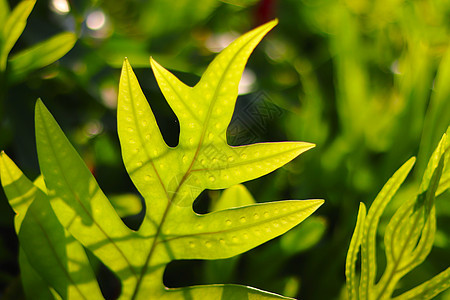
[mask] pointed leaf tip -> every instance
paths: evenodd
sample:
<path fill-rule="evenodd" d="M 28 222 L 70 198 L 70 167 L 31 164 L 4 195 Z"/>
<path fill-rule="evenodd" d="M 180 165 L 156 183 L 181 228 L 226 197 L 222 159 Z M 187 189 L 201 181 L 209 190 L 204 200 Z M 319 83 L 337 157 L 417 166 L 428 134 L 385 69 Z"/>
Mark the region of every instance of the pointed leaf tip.
<path fill-rule="evenodd" d="M 43 108 L 46 108 L 45 105 L 41 99 L 42 98 L 38 98 L 36 101 L 35 107 L 35 111 L 36 110 Z"/>
<path fill-rule="evenodd" d="M 298 142 L 299 144 L 299 148 L 305 149 L 301 152 L 304 152 L 312 149 L 316 147 L 316 144 L 307 142 Z"/>
<path fill-rule="evenodd" d="M 129 61 L 127 57 L 125 57 L 122 65 L 122 70 L 128 69 L 130 66 L 130 65 Z"/>
<path fill-rule="evenodd" d="M 266 23 L 268 26 L 269 24 L 273 27 L 272 28 L 276 26 L 276 24 L 277 26 L 279 22 L 278 18 L 276 18 Z M 263 24 L 262 26 L 264 26 Z"/>

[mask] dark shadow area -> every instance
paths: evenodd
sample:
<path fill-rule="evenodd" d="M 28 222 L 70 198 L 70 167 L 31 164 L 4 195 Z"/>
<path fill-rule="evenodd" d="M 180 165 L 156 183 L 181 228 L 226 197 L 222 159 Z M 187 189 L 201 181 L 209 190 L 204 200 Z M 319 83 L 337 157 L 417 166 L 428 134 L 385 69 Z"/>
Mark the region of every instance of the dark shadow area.
<path fill-rule="evenodd" d="M 202 278 L 203 274 L 202 272 L 204 261 L 202 260 L 176 260 L 178 261 L 173 261 L 168 264 L 165 270 L 163 278 L 164 285 L 169 288 L 187 287 L 187 286 L 203 284 L 205 283 Z"/>
<path fill-rule="evenodd" d="M 199 214 L 205 214 L 209 212 L 208 207 L 209 209 L 211 200 L 209 194 L 210 191 L 206 190 L 205 190 L 201 192 L 201 193 L 195 200 L 193 204 L 193 211 Z"/>
<path fill-rule="evenodd" d="M 98 259 L 98 258 L 88 251 L 86 251 L 89 261 L 94 270 L 101 291 L 106 300 L 114 300 L 119 298 L 121 293 L 121 285 L 120 281 L 117 276 Z"/>

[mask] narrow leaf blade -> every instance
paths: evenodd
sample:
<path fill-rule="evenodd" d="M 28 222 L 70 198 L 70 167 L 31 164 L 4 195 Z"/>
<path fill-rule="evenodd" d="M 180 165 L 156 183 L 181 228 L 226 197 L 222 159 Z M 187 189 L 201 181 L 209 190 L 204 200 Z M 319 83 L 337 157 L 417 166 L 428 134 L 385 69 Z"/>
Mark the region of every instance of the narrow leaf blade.
<path fill-rule="evenodd" d="M 36 137 L 39 162 L 46 184 L 52 207 L 62 225 L 79 241 L 96 255 L 110 268 L 128 279 L 136 277 L 137 271 L 135 266 L 142 264 L 141 257 L 137 251 L 142 247 L 141 240 L 133 239 L 136 235 L 124 225 L 99 187 L 95 179 L 68 140 L 52 116 L 39 99 L 36 105 Z"/>
<path fill-rule="evenodd" d="M 346 284 L 348 299 L 350 300 L 354 300 L 358 299 L 357 294 L 357 288 L 356 265 L 357 256 L 359 252 L 363 234 L 363 230 L 365 221 L 366 213 L 366 209 L 365 205 L 361 201 L 358 213 L 357 221 L 354 232 L 352 236 L 346 260 Z"/>
<path fill-rule="evenodd" d="M 395 194 L 409 173 L 415 162 L 414 156 L 401 166 L 388 181 L 384 186 L 372 204 L 366 217 L 363 232 L 364 230 L 361 246 L 361 266 L 360 297 L 366 299 L 373 288 L 376 274 L 376 234 L 379 220 L 386 206 Z"/>
<path fill-rule="evenodd" d="M 64 229 L 53 212 L 48 201 L 44 195 L 40 194 L 31 204 L 19 233 L 19 239 L 22 247 L 27 256 L 28 260 L 35 270 L 39 270 L 39 274 L 48 284 L 54 288 L 63 299 L 68 299 L 72 298 L 81 299 L 88 299 L 92 297 L 100 300 L 102 296 L 94 274 L 90 266 L 84 250 L 80 244 Z"/>
<path fill-rule="evenodd" d="M 390 221 L 386 229 L 384 241 L 386 249 L 387 265 L 384 273 L 377 285 L 377 294 L 381 297 L 390 297 L 395 289 L 398 282 L 402 277 L 424 261 L 433 246 L 434 236 L 436 229 L 435 211 L 433 207 L 425 222 L 424 218 L 424 210 L 414 211 L 414 201 L 409 201 L 400 207 Z"/>
<path fill-rule="evenodd" d="M 5 24 L 7 19 L 10 12 L 10 8 L 7 0 L 0 0 L 0 28 L 4 28 L 3 27 Z M 1 37 L 0 39 L 1 41 Z"/>
<path fill-rule="evenodd" d="M 10 51 L 22 33 L 26 25 L 26 22 L 35 4 L 36 0 L 22 0 L 13 10 L 10 14 L 3 28 L 2 33 L 3 39 L 2 48 L 0 54 L 0 71 L 5 70 L 6 68 L 7 57 Z"/>
<path fill-rule="evenodd" d="M 22 285 L 24 290 L 25 295 L 27 299 L 46 300 L 55 300 L 50 290 L 51 289 L 38 273 L 34 269 L 29 262 L 27 257 L 22 248 L 19 248 L 19 262 Z"/>
<path fill-rule="evenodd" d="M 18 233 L 26 213 L 30 205 L 35 197 L 36 189 L 33 185 L 29 185 L 28 180 L 10 158 L 2 151 L 0 154 L 0 168 L 1 182 L 5 193 L 12 208 L 16 214 L 15 215 L 14 220 L 16 233 Z"/>
<path fill-rule="evenodd" d="M 190 219 L 184 221 L 192 226 L 178 227 L 176 219 L 169 219 L 162 233 L 162 239 L 157 246 L 167 248 L 174 259 L 218 259 L 231 257 L 240 254 L 282 234 L 304 220 L 323 204 L 323 200 L 291 200 L 257 204 L 215 212 L 200 216 L 194 216 Z"/>
<path fill-rule="evenodd" d="M 101 297 L 101 293 L 83 248 L 61 225 L 52 210 L 45 194 L 26 178 L 20 170 L 6 155 L 1 153 L 1 170 L 11 176 L 2 176 L 2 183 L 7 184 L 19 194 L 30 194 L 30 204 L 18 227 L 18 234 L 21 248 L 26 254 L 26 259 L 22 256 L 22 264 L 25 268 L 26 275 L 28 280 L 39 280 L 26 264 L 29 262 L 41 277 L 65 299 L 71 297 L 86 299 L 90 295 L 96 297 Z M 18 213 L 24 213 L 24 204 L 15 202 L 13 197 L 10 202 Z M 15 196 L 13 193 L 7 192 L 8 197 Z"/>
<path fill-rule="evenodd" d="M 442 164 L 446 163 L 445 162 L 446 156 L 450 150 L 450 141 L 448 141 L 448 137 L 445 132 L 438 145 L 432 154 L 429 160 L 423 176 L 419 190 L 419 193 L 424 193 L 430 187 L 430 183 L 435 172 L 442 159 Z M 450 130 L 450 126 L 449 128 L 447 132 Z M 440 180 L 436 183 L 438 184 Z M 440 174 L 439 180 L 441 176 Z"/>
<path fill-rule="evenodd" d="M 444 291 L 450 287 L 450 267 L 445 270 L 431 279 L 423 283 L 409 291 L 404 293 L 401 295 L 392 299 L 399 300 L 418 299 L 425 300 L 432 299 L 440 293 Z"/>
<path fill-rule="evenodd" d="M 447 136 L 445 145 L 444 143 L 442 148 L 445 153 L 443 154 L 444 156 L 444 167 L 439 184 L 438 188 L 436 192 L 436 197 L 438 196 L 450 188 L 450 141 L 449 137 L 450 133 L 450 127 L 449 125 L 445 134 Z"/>
<path fill-rule="evenodd" d="M 394 291 L 398 281 L 406 274 L 425 260 L 432 248 L 436 229 L 436 224 L 434 202 L 444 166 L 446 138 L 446 134 L 444 134 L 438 146 L 432 155 L 423 176 L 418 195 L 416 198 L 403 204 L 393 216 L 386 229 L 385 236 L 385 240 L 387 263 L 385 271 L 377 286 L 377 297 L 390 297 Z"/>
<path fill-rule="evenodd" d="M 46 66 L 56 61 L 62 57 L 73 48 L 77 39 L 75 34 L 70 32 L 66 32 L 57 35 L 47 40 L 37 44 L 30 48 L 18 53 L 9 59 L 8 63 L 10 68 L 9 78 L 10 82 L 17 82 L 24 78 L 26 75 L 35 70 Z"/>
<path fill-rule="evenodd" d="M 312 149 L 315 145 L 310 143 L 302 142 L 285 142 L 261 143 L 243 146 L 233 147 L 225 145 L 223 144 L 209 144 L 203 147 L 196 162 L 192 167 L 191 174 L 201 185 L 209 189 L 222 189 L 263 176 L 281 167 L 306 151 Z M 209 164 L 206 162 L 213 162 Z"/>
<path fill-rule="evenodd" d="M 146 215 L 141 230 L 142 234 L 157 230 L 153 227 L 161 222 L 162 216 L 169 197 L 168 192 L 168 178 L 172 177 L 171 172 L 176 171 L 178 167 L 174 158 L 171 150 L 164 141 L 155 119 L 154 115 L 142 91 L 135 75 L 127 59 L 125 59 L 123 66 L 120 81 L 117 116 L 118 120 L 118 131 L 122 152 L 123 160 L 128 173 L 134 184 L 146 201 L 147 205 Z M 146 226 L 151 227 L 146 230 Z"/>

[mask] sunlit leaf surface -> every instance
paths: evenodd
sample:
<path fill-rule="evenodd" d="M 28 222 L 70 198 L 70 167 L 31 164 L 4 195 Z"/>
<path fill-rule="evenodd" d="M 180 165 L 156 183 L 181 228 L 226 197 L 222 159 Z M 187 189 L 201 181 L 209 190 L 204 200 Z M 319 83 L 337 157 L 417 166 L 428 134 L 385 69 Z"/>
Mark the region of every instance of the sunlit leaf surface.
<path fill-rule="evenodd" d="M 446 134 L 444 134 L 438 146 L 431 156 L 416 197 L 407 201 L 399 208 L 391 219 L 385 231 L 384 241 L 387 263 L 379 282 L 375 282 L 377 268 L 376 253 L 376 234 L 379 221 L 384 210 L 403 182 L 414 164 L 415 158 L 410 159 L 388 181 L 371 206 L 366 217 L 364 204 L 361 204 L 355 231 L 352 238 L 348 252 L 346 269 L 348 299 L 390 299 L 395 290 L 400 279 L 424 261 L 430 252 L 433 245 L 436 229 L 436 221 L 434 201 L 438 191 L 442 192 L 448 188 L 447 182 L 441 178 L 447 178 L 449 170 L 445 167 L 449 151 L 449 142 Z M 395 298 L 396 299 L 430 299 L 446 289 L 450 286 L 449 268 L 415 288 Z M 359 294 L 357 290 L 358 281 L 355 269 L 358 253 L 361 246 L 361 274 L 359 284 Z"/>
<path fill-rule="evenodd" d="M 20 241 L 20 262 L 23 274 L 23 281 L 27 286 L 24 291 L 28 294 L 33 293 L 33 298 L 48 297 L 51 287 L 64 299 L 87 299 L 91 297 L 100 298 L 101 293 L 83 247 L 62 227 L 50 206 L 49 200 L 45 194 L 28 180 L 12 161 L 2 152 L 0 162 L 1 180 L 11 205 L 16 212 L 15 225 Z M 33 291 L 29 290 L 33 286 L 38 287 Z"/>
<path fill-rule="evenodd" d="M 210 65 L 196 86 L 190 88 L 152 59 L 151 65 L 159 86 L 180 123 L 179 145 L 170 147 L 165 143 L 154 116 L 128 61 L 124 62 L 120 81 L 118 111 L 118 129 L 124 164 L 133 182 L 145 200 L 146 210 L 143 222 L 138 231 L 130 230 L 123 222 L 98 185 L 96 180 L 65 136 L 57 123 L 42 102 L 38 99 L 35 112 L 38 157 L 48 195 L 39 200 L 35 199 L 29 207 L 51 205 L 52 210 L 44 210 L 55 214 L 60 223 L 72 235 L 65 235 L 68 254 L 72 244 L 79 246 L 75 239 L 101 260 L 122 282 L 122 299 L 220 299 L 280 299 L 284 297 L 245 286 L 229 285 L 196 286 L 169 290 L 163 285 L 162 276 L 167 263 L 180 259 L 217 259 L 233 257 L 284 233 L 305 219 L 322 204 L 324 200 L 291 200 L 235 206 L 243 203 L 224 203 L 221 209 L 205 215 L 195 214 L 192 208 L 193 202 L 203 190 L 228 188 L 240 183 L 260 177 L 281 167 L 315 145 L 302 142 L 261 143 L 242 146 L 229 146 L 226 141 L 226 130 L 230 122 L 238 92 L 238 84 L 249 56 L 266 33 L 277 24 L 273 20 L 240 37 L 219 54 Z M 66 297 L 65 290 L 58 290 L 59 285 L 55 283 L 51 286 Z M 48 276 L 57 274 L 48 269 Z M 238 191 L 248 200 L 249 195 Z M 93 293 L 89 300 L 98 298 Z M 30 233 L 26 238 L 34 241 Z"/>

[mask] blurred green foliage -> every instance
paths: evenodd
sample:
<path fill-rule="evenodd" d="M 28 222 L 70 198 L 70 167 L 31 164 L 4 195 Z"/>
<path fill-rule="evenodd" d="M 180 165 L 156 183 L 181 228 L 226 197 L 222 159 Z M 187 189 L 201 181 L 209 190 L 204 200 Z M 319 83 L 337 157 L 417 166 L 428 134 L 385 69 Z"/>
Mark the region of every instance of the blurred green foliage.
<path fill-rule="evenodd" d="M 11 61 L 2 74 L 0 89 L 0 148 L 5 150 L 27 174 L 38 176 L 33 123 L 34 100 L 42 97 L 89 166 L 107 195 L 137 194 L 122 165 L 116 130 L 115 112 L 120 66 L 127 56 L 140 79 L 168 145 L 176 145 L 179 129 L 177 119 L 166 104 L 149 68 L 150 55 L 173 71 L 183 82 L 194 84 L 217 52 L 238 35 L 270 19 L 279 18 L 279 24 L 255 50 L 244 74 L 242 90 L 229 131 L 230 143 L 242 144 L 264 141 L 299 140 L 317 143 L 317 147 L 281 170 L 245 184 L 257 202 L 279 199 L 324 198 L 326 202 L 314 219 L 299 226 L 298 236 L 274 240 L 235 259 L 232 270 L 226 262 L 213 273 L 225 275 L 214 279 L 221 282 L 237 282 L 304 299 L 336 299 L 344 294 L 344 272 L 345 256 L 356 219 L 359 201 L 369 205 L 386 181 L 403 162 L 413 155 L 418 156 L 415 171 L 386 210 L 386 219 L 380 219 L 380 238 L 391 215 L 418 186 L 428 159 L 450 122 L 450 2 L 445 0 L 347 0 L 221 1 L 217 0 L 149 1 L 127 0 L 108 1 L 90 0 L 69 1 L 45 0 L 36 2 L 22 34 L 8 55 Z M 447 191 L 436 199 L 437 228 L 435 245 L 427 260 L 400 282 L 405 291 L 432 277 L 450 265 L 450 197 Z M 16 254 L 17 244 L 12 225 L 13 215 L 2 192 L 0 202 L 0 283 L 3 296 L 11 295 L 16 299 L 20 288 Z M 25 51 L 65 31 L 76 33 L 77 41 L 73 49 L 56 63 L 37 65 L 22 73 L 17 81 L 10 70 L 19 69 L 29 63 L 14 63 L 14 58 L 35 59 Z M 211 282 L 211 265 L 201 261 L 183 261 L 170 264 L 164 278 L 168 287 Z M 198 212 L 208 212 L 209 203 L 219 198 L 219 191 L 203 193 L 194 205 Z M 8 12 L 20 2 L 0 0 L 0 23 Z M 139 214 L 125 219 L 131 227 L 139 225 Z M 114 296 L 114 279 L 104 287 Z M 441 299 L 450 298 L 448 291 Z"/>

